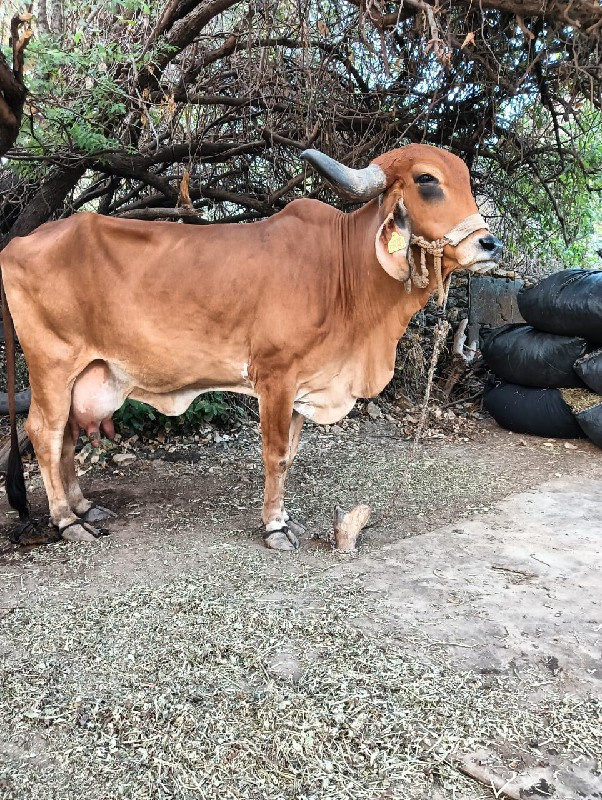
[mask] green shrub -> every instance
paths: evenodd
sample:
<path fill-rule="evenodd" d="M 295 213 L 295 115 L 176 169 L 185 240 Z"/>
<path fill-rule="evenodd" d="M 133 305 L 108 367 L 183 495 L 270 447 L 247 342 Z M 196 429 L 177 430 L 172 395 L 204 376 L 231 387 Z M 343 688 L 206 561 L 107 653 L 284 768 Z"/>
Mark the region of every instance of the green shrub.
<path fill-rule="evenodd" d="M 216 423 L 222 425 L 234 423 L 241 415 L 241 408 L 234 402 L 226 400 L 222 393 L 208 393 L 196 398 L 184 413 L 176 417 L 164 415 L 145 403 L 130 399 L 126 400 L 122 407 L 114 414 L 113 418 L 116 428 L 120 432 L 128 431 L 140 434 L 156 432 L 160 430 L 187 433 L 193 433 L 201 426 L 208 423 Z"/>

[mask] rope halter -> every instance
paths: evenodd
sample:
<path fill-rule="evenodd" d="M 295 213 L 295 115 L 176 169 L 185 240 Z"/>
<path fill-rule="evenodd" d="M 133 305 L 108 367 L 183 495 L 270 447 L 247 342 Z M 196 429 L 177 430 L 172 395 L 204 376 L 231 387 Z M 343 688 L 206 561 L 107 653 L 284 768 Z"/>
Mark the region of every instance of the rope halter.
<path fill-rule="evenodd" d="M 442 262 L 444 247 L 449 244 L 455 247 L 467 237 L 478 230 L 489 229 L 488 224 L 478 212 L 469 216 L 460 222 L 440 239 L 429 241 L 420 236 L 411 235 L 410 244 L 420 247 L 420 264 L 418 269 L 415 263 L 411 245 L 408 254 L 408 259 L 411 270 L 410 278 L 405 282 L 406 290 L 410 292 L 413 284 L 419 288 L 426 288 L 429 283 L 429 276 L 426 261 L 426 253 L 433 255 L 433 263 L 437 284 L 437 303 L 441 308 L 445 304 L 447 291 L 443 284 L 442 273 Z M 446 281 L 448 289 L 450 281 Z"/>

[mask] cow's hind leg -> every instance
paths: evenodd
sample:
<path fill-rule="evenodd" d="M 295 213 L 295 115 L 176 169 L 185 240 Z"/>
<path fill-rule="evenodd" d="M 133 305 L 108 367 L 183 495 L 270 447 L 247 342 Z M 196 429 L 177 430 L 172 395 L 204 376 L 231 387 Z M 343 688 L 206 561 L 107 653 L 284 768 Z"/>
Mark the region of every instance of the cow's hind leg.
<path fill-rule="evenodd" d="M 65 428 L 61 456 L 61 473 L 65 490 L 70 507 L 77 516 L 89 523 L 93 523 L 117 516 L 113 512 L 86 499 L 83 494 L 77 479 L 74 457 L 76 442 L 78 434 L 78 426 L 74 421 L 70 420 Z"/>
<path fill-rule="evenodd" d="M 70 389 L 58 391 L 51 396 L 42 392 L 36 393 L 35 383 L 32 378 L 32 399 L 26 429 L 34 449 L 48 498 L 51 521 L 59 530 L 63 538 L 72 541 L 91 541 L 98 535 L 98 531 L 77 517 L 71 508 L 65 489 L 61 467 L 64 438 L 71 400 Z"/>
<path fill-rule="evenodd" d="M 284 507 L 284 489 L 287 470 L 290 463 L 291 441 L 291 423 L 293 412 L 293 392 L 286 387 L 278 388 L 272 385 L 259 395 L 260 420 L 262 437 L 263 458 L 265 469 L 265 485 L 262 517 L 265 528 L 265 543 L 269 548 L 284 550 L 296 550 L 299 546 L 298 538 L 287 524 L 286 513 Z"/>
<path fill-rule="evenodd" d="M 112 512 L 87 500 L 82 493 L 77 480 L 74 461 L 75 444 L 79 435 L 80 428 L 84 429 L 91 443 L 96 447 L 100 443 L 101 428 L 110 439 L 115 435 L 111 416 L 121 404 L 127 392 L 125 384 L 116 377 L 107 362 L 97 359 L 88 364 L 77 377 L 72 389 L 69 422 L 65 430 L 61 461 L 61 468 L 67 496 L 72 510 L 86 522 L 98 522 L 116 515 Z"/>

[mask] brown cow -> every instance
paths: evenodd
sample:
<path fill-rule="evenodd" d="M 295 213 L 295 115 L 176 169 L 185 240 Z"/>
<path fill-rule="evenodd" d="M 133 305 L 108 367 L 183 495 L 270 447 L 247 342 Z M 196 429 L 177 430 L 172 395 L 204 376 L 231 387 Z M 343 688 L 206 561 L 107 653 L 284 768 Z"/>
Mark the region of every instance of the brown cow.
<path fill-rule="evenodd" d="M 266 478 L 262 513 L 267 546 L 279 549 L 297 548 L 297 525 L 290 520 L 284 506 L 284 481 L 295 454 L 304 417 L 325 425 L 344 418 L 358 398 L 377 395 L 393 376 L 396 347 L 412 315 L 422 307 L 441 278 L 433 252 L 440 247 L 443 277 L 457 267 L 483 271 L 498 262 L 502 244 L 488 232 L 471 193 L 468 170 L 459 157 L 426 145 L 411 145 L 387 153 L 362 170 L 352 170 L 312 149 L 302 155 L 341 193 L 359 202 L 374 199 L 348 215 L 316 200 L 298 199 L 269 219 L 252 224 L 195 227 L 110 218 L 86 213 L 44 225 L 31 235 L 11 241 L 0 256 L 6 299 L 3 307 L 7 332 L 11 313 L 29 368 L 32 398 L 26 429 L 36 452 L 49 501 L 51 520 L 66 540 L 88 540 L 98 533 L 90 524 L 110 513 L 85 499 L 75 478 L 74 449 L 81 426 L 95 439 L 101 426 L 110 434 L 111 416 L 127 397 L 146 402 L 165 414 L 180 415 L 197 395 L 208 390 L 228 390 L 258 397 Z M 10 503 L 26 518 L 27 508 L 22 476 L 14 462 L 7 479 Z"/>

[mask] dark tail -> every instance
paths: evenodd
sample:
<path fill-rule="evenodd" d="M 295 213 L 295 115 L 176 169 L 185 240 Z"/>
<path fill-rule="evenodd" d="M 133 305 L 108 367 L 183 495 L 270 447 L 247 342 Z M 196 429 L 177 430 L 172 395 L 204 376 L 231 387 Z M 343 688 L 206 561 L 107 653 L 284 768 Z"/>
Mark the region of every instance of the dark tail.
<path fill-rule="evenodd" d="M 5 294 L 4 287 L 0 273 L 0 288 L 2 299 L 2 316 L 4 327 L 5 347 L 7 374 L 8 409 L 10 418 L 11 446 L 6 475 L 6 488 L 9 504 L 19 513 L 19 517 L 22 521 L 29 519 L 29 508 L 24 477 L 17 430 L 15 402 L 16 375 L 15 370 L 15 340 L 14 325 Z"/>

